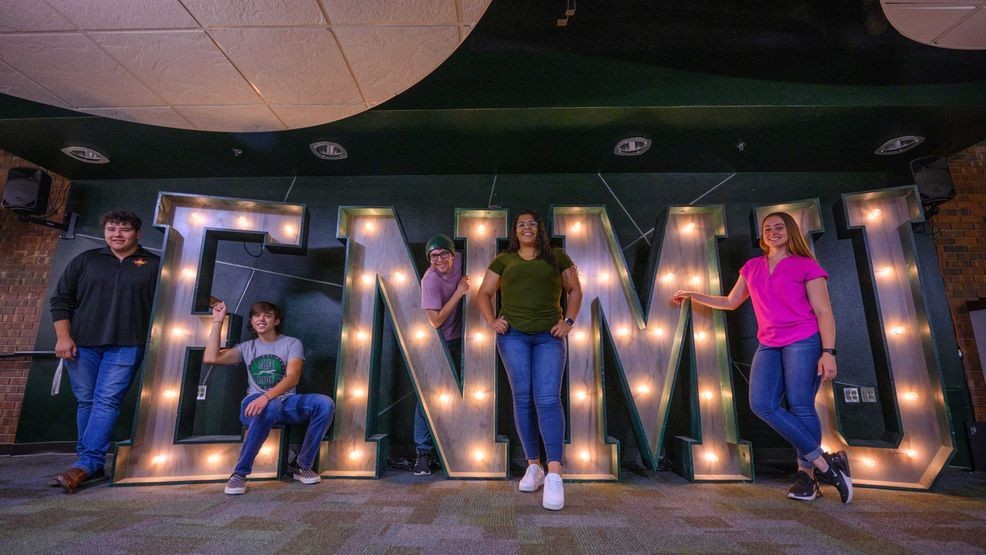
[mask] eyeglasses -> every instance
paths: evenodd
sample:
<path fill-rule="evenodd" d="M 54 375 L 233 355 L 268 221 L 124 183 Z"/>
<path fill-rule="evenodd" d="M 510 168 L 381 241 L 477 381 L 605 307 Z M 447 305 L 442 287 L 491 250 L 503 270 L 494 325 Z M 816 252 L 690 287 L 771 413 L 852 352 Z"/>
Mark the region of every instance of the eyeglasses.
<path fill-rule="evenodd" d="M 519 229 L 527 228 L 536 229 L 538 228 L 538 222 L 535 220 L 530 220 L 524 221 L 517 222 L 516 227 Z"/>
<path fill-rule="evenodd" d="M 441 251 L 439 252 L 433 252 L 429 254 L 429 261 L 445 260 L 451 257 L 453 255 L 448 251 Z"/>

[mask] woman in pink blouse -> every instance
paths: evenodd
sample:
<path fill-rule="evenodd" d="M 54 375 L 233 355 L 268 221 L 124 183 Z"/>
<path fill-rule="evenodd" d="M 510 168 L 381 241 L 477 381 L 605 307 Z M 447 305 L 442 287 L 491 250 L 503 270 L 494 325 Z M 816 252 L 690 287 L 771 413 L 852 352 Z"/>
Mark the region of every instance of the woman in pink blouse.
<path fill-rule="evenodd" d="M 739 278 L 728 296 L 714 296 L 695 291 L 677 291 L 671 299 L 677 304 L 687 299 L 717 309 L 734 310 L 750 296 L 757 319 L 759 346 L 752 361 L 749 393 L 751 409 L 794 447 L 798 454 L 798 474 L 788 493 L 788 498 L 810 501 L 821 495 L 818 481 L 837 487 L 843 504 L 852 501 L 853 492 L 847 455 L 843 450 L 831 455 L 821 450 L 821 425 L 813 402 L 821 381 L 831 381 L 836 375 L 835 324 L 827 289 L 827 274 L 815 260 L 795 220 L 788 213 L 776 212 L 765 217 L 762 223 L 760 246 L 767 254 L 749 260 L 739 271 Z M 780 405 L 782 397 L 786 398 L 787 409 Z"/>

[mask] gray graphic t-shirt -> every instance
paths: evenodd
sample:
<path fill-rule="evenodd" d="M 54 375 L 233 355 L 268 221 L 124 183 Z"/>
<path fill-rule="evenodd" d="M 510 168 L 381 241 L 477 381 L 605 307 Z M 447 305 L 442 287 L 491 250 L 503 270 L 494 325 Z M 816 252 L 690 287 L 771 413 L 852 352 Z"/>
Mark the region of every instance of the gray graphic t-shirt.
<path fill-rule="evenodd" d="M 238 344 L 234 347 L 240 354 L 247 368 L 248 386 L 247 394 L 262 394 L 276 385 L 283 379 L 286 373 L 288 361 L 299 358 L 304 360 L 303 344 L 298 339 L 282 335 L 272 342 L 263 342 L 259 338 Z M 293 387 L 284 394 L 295 394 L 295 388 Z"/>

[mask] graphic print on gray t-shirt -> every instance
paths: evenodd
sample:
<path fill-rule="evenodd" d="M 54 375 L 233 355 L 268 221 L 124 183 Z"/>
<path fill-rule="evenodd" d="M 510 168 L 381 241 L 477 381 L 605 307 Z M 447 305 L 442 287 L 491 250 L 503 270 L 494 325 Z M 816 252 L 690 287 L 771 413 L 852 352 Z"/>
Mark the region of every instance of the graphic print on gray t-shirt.
<path fill-rule="evenodd" d="M 247 394 L 262 394 L 279 383 L 285 376 L 288 362 L 293 359 L 304 359 L 303 347 L 299 339 L 282 335 L 272 342 L 263 342 L 260 338 L 238 344 L 235 348 L 240 354 L 247 368 L 248 388 Z M 295 388 L 291 387 L 285 394 L 295 394 Z"/>

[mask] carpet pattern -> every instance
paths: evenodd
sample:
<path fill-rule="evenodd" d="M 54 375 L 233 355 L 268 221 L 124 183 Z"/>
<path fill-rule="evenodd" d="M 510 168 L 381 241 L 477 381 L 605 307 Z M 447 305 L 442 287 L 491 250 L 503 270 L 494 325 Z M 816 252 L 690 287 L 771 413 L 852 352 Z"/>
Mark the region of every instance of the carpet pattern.
<path fill-rule="evenodd" d="M 789 553 L 834 552 L 885 553 L 986 553 L 986 475 L 948 469 L 930 493 L 859 488 L 853 504 L 843 507 L 834 488 L 824 487 L 825 497 L 807 504 L 786 499 L 787 476 L 762 478 L 756 484 L 691 484 L 671 472 L 625 472 L 621 483 L 566 483 L 566 509 L 555 513 L 540 508 L 541 494 L 516 492 L 518 476 L 509 481 L 463 481 L 390 472 L 381 480 L 326 480 L 314 486 L 290 480 L 250 482 L 246 495 L 225 496 L 222 484 L 127 487 L 110 487 L 105 481 L 89 486 L 70 496 L 47 486 L 48 477 L 71 464 L 71 455 L 36 455 L 0 458 L 0 553 L 272 553 L 547 553 Z"/>

